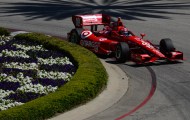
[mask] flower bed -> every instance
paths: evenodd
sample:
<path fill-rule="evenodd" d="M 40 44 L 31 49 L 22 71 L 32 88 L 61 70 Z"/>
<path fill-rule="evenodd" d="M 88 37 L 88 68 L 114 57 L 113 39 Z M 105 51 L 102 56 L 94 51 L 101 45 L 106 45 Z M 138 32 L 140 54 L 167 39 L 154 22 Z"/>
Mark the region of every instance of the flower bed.
<path fill-rule="evenodd" d="M 9 109 L 0 111 L 0 120 L 37 120 L 46 119 L 51 117 L 57 113 L 61 113 L 76 107 L 77 106 L 85 103 L 96 96 L 105 86 L 107 82 L 107 74 L 105 69 L 97 57 L 93 53 L 86 49 L 75 44 L 70 43 L 64 40 L 53 37 L 50 37 L 42 34 L 36 33 L 29 33 L 25 34 L 20 34 L 13 37 L 17 40 L 25 40 L 34 42 L 42 45 L 50 50 L 63 51 L 67 57 L 68 55 L 70 59 L 75 66 L 77 66 L 77 70 L 75 74 L 69 82 L 63 86 L 59 87 L 56 91 L 47 95 L 40 97 L 37 99 L 28 102 L 22 105 L 17 106 Z M 19 70 L 27 74 L 36 74 L 35 71 L 27 70 Z M 40 66 L 45 70 L 48 71 L 48 66 L 45 64 Z M 17 61 L 23 61 L 17 57 L 16 60 L 12 58 L 12 62 Z M 24 58 L 26 63 L 30 63 L 31 59 Z M 56 67 L 58 71 L 57 65 L 52 65 L 52 69 L 56 69 Z M 45 55 L 49 53 L 48 51 Z M 30 54 L 31 56 L 35 54 Z M 38 54 L 39 56 L 43 54 Z"/>
<path fill-rule="evenodd" d="M 25 103 L 40 97 L 56 91 L 58 87 L 62 86 L 70 80 L 76 71 L 76 68 L 66 55 L 62 52 L 57 51 L 53 50 L 49 50 L 43 47 L 43 46 L 31 41 L 21 40 L 16 40 L 9 37 L 1 36 L 0 39 L 0 100 L 0 111 L 8 109 Z"/>

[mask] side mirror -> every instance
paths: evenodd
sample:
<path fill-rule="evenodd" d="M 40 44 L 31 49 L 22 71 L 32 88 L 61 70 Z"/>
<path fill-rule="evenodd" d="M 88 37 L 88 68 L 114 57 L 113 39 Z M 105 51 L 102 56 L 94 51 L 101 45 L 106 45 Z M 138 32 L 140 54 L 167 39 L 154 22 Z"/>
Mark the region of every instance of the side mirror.
<path fill-rule="evenodd" d="M 146 36 L 146 34 L 144 33 L 143 33 L 140 34 L 143 40 L 144 36 Z"/>

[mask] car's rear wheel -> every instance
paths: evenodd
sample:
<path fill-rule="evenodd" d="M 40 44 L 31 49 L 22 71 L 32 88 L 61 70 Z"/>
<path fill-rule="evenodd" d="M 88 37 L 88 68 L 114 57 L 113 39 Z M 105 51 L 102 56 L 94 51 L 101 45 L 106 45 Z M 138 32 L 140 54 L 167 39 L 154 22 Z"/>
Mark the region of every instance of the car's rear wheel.
<path fill-rule="evenodd" d="M 121 43 L 117 44 L 116 48 L 115 57 L 117 61 L 117 62 L 122 63 L 123 63 L 130 59 L 130 50 L 128 44 L 124 42 L 119 42 Z"/>
<path fill-rule="evenodd" d="M 160 51 L 164 54 L 166 54 L 175 50 L 175 48 L 173 44 L 171 39 L 167 38 L 163 39 L 160 41 Z"/>
<path fill-rule="evenodd" d="M 75 29 L 73 29 L 70 33 L 69 42 L 76 43 L 74 44 L 79 44 L 80 42 L 80 37 Z"/>

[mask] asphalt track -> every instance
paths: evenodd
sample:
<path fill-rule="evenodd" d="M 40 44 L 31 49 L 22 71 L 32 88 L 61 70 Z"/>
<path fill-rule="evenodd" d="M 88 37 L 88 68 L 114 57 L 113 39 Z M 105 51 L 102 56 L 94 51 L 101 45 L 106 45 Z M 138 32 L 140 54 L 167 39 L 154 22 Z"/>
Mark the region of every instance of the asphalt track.
<path fill-rule="evenodd" d="M 117 64 L 129 77 L 129 89 L 118 102 L 114 104 L 107 109 L 99 113 L 89 117 L 85 120 L 111 120 L 115 119 L 130 120 L 189 120 L 190 118 L 190 46 L 190 0 L 103 0 L 100 2 L 93 0 L 48 0 L 0 0 L 0 26 L 16 29 L 46 33 L 47 34 L 65 37 L 67 32 L 73 28 L 70 16 L 75 14 L 92 13 L 105 13 L 115 17 L 121 17 L 128 28 L 138 34 L 142 32 L 147 34 L 146 38 L 157 44 L 160 39 L 170 37 L 173 41 L 175 46 L 178 50 L 183 51 L 186 59 L 184 62 L 170 63 L 161 62 L 144 66 L 137 66 L 131 62 L 127 62 L 124 64 Z M 110 64 L 116 64 L 111 59 L 105 59 L 106 62 Z"/>

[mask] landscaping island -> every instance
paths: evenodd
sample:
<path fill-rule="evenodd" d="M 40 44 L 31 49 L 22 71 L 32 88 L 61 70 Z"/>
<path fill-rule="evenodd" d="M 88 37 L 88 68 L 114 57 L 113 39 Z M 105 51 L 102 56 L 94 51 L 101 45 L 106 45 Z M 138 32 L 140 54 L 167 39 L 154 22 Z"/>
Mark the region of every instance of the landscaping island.
<path fill-rule="evenodd" d="M 53 84 L 59 87 L 54 91 L 50 91 L 50 93 L 46 95 L 46 93 L 43 94 L 41 98 L 39 95 L 36 99 L 30 101 L 26 101 L 26 103 L 15 107 L 0 111 L 0 120 L 28 119 L 35 119 L 33 120 L 42 119 L 46 119 L 51 117 L 57 113 L 61 113 L 71 109 L 79 105 L 83 104 L 97 96 L 102 90 L 106 85 L 108 77 L 105 69 L 99 59 L 90 51 L 75 44 L 70 43 L 64 40 L 37 33 L 27 33 L 23 34 L 19 34 L 11 38 L 18 42 L 20 41 L 25 42 L 29 45 L 33 42 L 36 46 L 40 46 L 50 51 L 54 51 L 59 59 L 60 63 L 66 62 L 68 67 L 66 71 L 70 71 L 68 76 L 65 79 L 62 75 L 59 79 L 63 78 L 62 82 L 57 82 Z M 0 34 L 2 40 L 11 33 L 5 29 L 0 27 Z M 39 65 L 44 69 L 49 70 L 50 68 L 55 69 L 52 71 L 57 71 L 56 66 L 52 67 L 47 67 L 50 62 L 45 63 Z M 1 64 L 6 61 L 1 58 Z M 46 88 L 46 91 L 54 89 L 52 88 Z M 45 57 L 49 60 L 52 61 L 51 57 Z M 33 59 L 27 59 L 29 62 L 33 61 Z M 34 73 L 39 79 L 44 79 L 40 77 Z M 4 50 L 2 46 L 1 48 L 1 52 Z M 38 61 L 42 61 L 45 59 L 40 59 Z M 64 65 L 62 69 L 57 69 L 63 71 Z M 22 75 L 27 74 L 25 71 Z M 40 82 L 45 84 L 48 82 Z M 32 54 L 31 57 L 36 55 Z M 21 49 L 24 46 L 20 46 Z M 15 47 L 19 47 L 18 45 Z M 0 82 L 4 80 L 2 79 Z M 23 94 L 19 94 L 20 96 Z M 35 69 L 35 64 L 34 67 Z M 15 68 L 18 69 L 20 68 Z M 18 82 L 19 84 L 19 79 Z"/>

